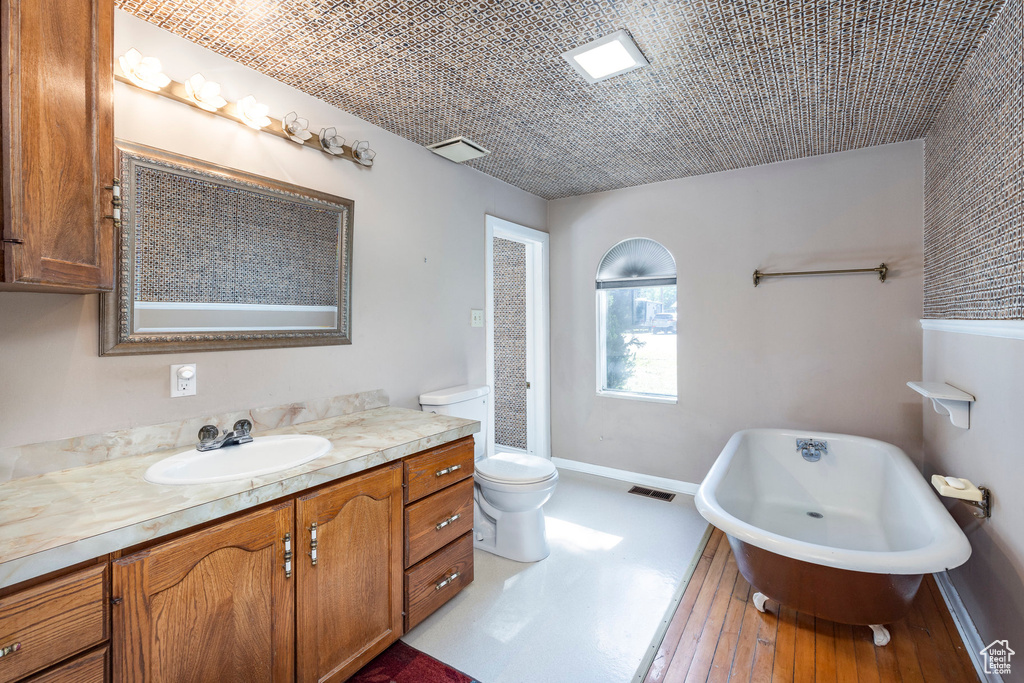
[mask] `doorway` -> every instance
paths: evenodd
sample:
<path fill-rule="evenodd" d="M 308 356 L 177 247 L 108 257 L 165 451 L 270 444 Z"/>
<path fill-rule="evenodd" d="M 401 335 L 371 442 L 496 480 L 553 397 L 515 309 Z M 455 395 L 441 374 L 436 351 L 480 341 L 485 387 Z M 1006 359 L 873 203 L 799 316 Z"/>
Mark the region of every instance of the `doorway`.
<path fill-rule="evenodd" d="M 486 215 L 486 345 L 487 382 L 491 390 L 487 453 L 508 452 L 526 453 L 550 458 L 549 319 L 548 234 L 492 216 Z"/>

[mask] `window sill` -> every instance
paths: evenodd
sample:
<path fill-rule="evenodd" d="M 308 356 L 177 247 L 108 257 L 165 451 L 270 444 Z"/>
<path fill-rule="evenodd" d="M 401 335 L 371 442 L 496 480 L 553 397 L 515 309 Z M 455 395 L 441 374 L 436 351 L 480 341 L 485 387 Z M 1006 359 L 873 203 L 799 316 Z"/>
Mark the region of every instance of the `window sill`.
<path fill-rule="evenodd" d="M 597 396 L 611 398 L 666 404 L 678 404 L 678 398 L 673 396 L 664 396 L 626 392 L 597 390 Z"/>

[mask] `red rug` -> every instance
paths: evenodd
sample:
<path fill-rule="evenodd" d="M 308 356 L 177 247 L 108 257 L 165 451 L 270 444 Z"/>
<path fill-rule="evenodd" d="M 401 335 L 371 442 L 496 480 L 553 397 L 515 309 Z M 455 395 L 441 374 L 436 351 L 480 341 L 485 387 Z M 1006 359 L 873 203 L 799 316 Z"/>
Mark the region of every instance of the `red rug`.
<path fill-rule="evenodd" d="M 347 683 L 478 683 L 475 679 L 407 645 L 401 641 L 397 641 L 354 675 Z"/>

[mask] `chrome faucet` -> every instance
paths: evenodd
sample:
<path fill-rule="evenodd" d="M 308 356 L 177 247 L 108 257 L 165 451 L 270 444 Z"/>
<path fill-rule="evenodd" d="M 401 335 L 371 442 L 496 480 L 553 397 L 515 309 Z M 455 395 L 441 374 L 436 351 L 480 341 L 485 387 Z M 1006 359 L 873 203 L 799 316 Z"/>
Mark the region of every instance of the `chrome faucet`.
<path fill-rule="evenodd" d="M 800 451 L 801 455 L 806 461 L 813 462 L 819 461 L 822 454 L 828 454 L 828 441 L 811 439 L 796 439 L 796 450 Z"/>
<path fill-rule="evenodd" d="M 202 452 L 219 449 L 224 447 L 252 442 L 253 438 L 250 434 L 252 423 L 248 420 L 243 419 L 237 421 L 233 426 L 232 430 L 220 436 L 218 428 L 213 425 L 205 425 L 199 431 L 199 441 L 196 446 L 196 450 Z"/>

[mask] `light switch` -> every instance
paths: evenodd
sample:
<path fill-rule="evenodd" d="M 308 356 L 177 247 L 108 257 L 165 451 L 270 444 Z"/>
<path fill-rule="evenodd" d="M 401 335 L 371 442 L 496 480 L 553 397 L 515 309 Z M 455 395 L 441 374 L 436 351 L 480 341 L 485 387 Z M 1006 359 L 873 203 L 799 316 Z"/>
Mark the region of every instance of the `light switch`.
<path fill-rule="evenodd" d="M 484 327 L 484 311 L 481 309 L 471 309 L 471 327 Z"/>
<path fill-rule="evenodd" d="M 170 393 L 171 397 L 191 396 L 197 394 L 197 375 L 196 364 L 170 365 L 171 392 Z"/>

